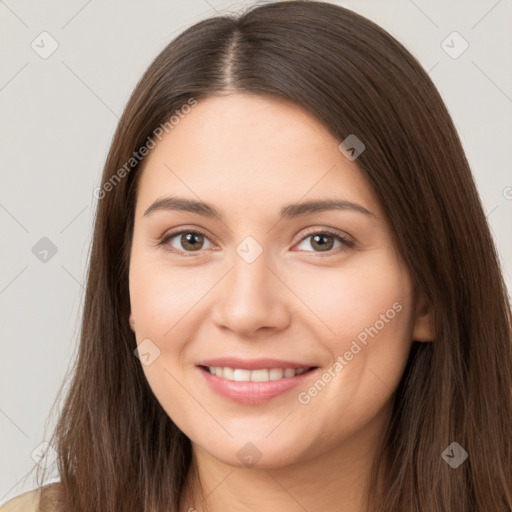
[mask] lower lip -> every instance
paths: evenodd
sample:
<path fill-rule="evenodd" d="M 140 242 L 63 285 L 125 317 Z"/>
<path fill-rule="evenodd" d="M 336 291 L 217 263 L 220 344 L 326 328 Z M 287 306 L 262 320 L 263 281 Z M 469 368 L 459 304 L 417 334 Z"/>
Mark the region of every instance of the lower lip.
<path fill-rule="evenodd" d="M 298 386 L 314 374 L 319 368 L 315 368 L 297 376 L 262 382 L 244 382 L 234 381 L 212 375 L 210 372 L 202 367 L 197 367 L 209 386 L 217 393 L 236 402 L 246 404 L 256 404 L 264 402 Z"/>

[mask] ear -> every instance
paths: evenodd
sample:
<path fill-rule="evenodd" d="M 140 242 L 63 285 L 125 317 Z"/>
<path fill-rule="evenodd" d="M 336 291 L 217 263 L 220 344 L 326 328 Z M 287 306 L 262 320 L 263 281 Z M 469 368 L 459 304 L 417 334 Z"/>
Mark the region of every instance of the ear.
<path fill-rule="evenodd" d="M 421 293 L 419 294 L 416 302 L 414 326 L 412 336 L 413 341 L 424 342 L 434 341 L 435 335 L 431 314 L 427 307 L 426 301 Z"/>
<path fill-rule="evenodd" d="M 134 314 L 130 313 L 129 320 L 130 327 L 133 332 L 135 332 L 135 323 L 133 319 L 133 315 Z"/>

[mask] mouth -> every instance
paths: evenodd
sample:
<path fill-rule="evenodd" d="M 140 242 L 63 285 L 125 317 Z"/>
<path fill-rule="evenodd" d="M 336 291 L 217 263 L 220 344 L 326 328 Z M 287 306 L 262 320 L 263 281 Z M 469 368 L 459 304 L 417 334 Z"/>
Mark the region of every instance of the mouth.
<path fill-rule="evenodd" d="M 262 382 L 275 381 L 292 378 L 306 373 L 318 368 L 317 366 L 293 368 L 263 368 L 251 370 L 243 368 L 238 368 L 215 366 L 210 366 L 198 365 L 202 370 L 207 372 L 211 375 L 235 382 Z"/>
<path fill-rule="evenodd" d="M 289 367 L 279 368 L 275 367 L 267 368 L 257 368 L 252 369 L 222 366 L 196 365 L 201 377 L 209 388 L 222 398 L 241 404 L 253 405 L 265 402 L 280 395 L 284 397 L 286 393 L 301 385 L 305 386 L 306 381 L 315 377 L 321 369 L 317 366 L 298 366 L 294 368 Z"/>

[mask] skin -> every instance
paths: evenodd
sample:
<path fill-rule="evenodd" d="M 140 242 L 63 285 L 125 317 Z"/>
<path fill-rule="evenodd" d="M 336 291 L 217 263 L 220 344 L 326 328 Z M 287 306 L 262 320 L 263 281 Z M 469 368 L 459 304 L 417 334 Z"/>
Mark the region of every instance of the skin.
<path fill-rule="evenodd" d="M 371 188 L 358 167 L 338 150 L 339 142 L 313 116 L 294 104 L 258 96 L 237 93 L 201 100 L 148 154 L 138 188 L 129 277 L 131 308 L 130 321 L 138 344 L 148 338 L 161 352 L 151 364 L 142 366 L 152 391 L 168 415 L 192 441 L 193 456 L 207 499 L 187 491 L 182 497 L 180 511 L 203 510 L 204 502 L 212 512 L 229 510 L 330 511 L 361 512 L 363 505 L 363 493 L 372 461 L 390 414 L 391 399 L 403 373 L 412 340 L 431 341 L 430 319 L 422 298 L 413 291 L 408 271 L 391 244 L 391 229 Z M 225 356 L 246 358 L 267 357 L 311 363 L 326 372 L 366 327 L 372 326 L 397 302 L 402 308 L 352 359 L 305 405 L 298 401 L 298 392 L 309 390 L 315 380 L 260 404 L 238 404 L 213 392 L 199 376 L 196 365 L 203 359 Z M 373 216 L 347 210 L 330 210 L 279 221 L 278 212 L 284 204 L 324 198 L 349 200 L 367 208 Z M 210 203 L 223 214 L 223 221 L 188 212 L 156 211 L 144 217 L 145 210 L 159 197 L 172 194 Z M 172 228 L 201 229 L 207 238 L 192 240 L 192 247 L 181 234 L 166 243 L 191 257 L 178 256 L 157 245 Z M 305 229 L 334 229 L 355 243 L 340 253 L 342 242 L 328 234 L 326 253 Z M 249 235 L 264 249 L 261 255 L 250 264 L 238 255 L 235 248 Z M 262 453 L 257 464 L 249 468 L 236 454 L 249 441 Z"/>

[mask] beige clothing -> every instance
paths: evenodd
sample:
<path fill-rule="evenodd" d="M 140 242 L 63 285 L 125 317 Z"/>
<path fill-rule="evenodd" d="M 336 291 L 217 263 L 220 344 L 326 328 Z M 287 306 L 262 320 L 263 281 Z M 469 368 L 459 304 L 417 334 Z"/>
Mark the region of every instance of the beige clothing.
<path fill-rule="evenodd" d="M 13 498 L 6 503 L 0 507 L 0 512 L 37 512 L 40 499 L 40 487 L 31 491 L 27 492 Z"/>
<path fill-rule="evenodd" d="M 52 512 L 54 508 L 51 503 L 51 499 L 48 497 L 44 500 L 44 504 L 41 503 L 41 489 L 45 488 L 46 492 L 50 488 L 54 489 L 54 484 L 49 484 L 45 486 L 37 488 L 19 495 L 9 500 L 0 507 L 0 512 Z"/>

